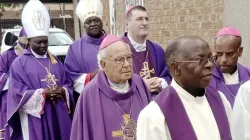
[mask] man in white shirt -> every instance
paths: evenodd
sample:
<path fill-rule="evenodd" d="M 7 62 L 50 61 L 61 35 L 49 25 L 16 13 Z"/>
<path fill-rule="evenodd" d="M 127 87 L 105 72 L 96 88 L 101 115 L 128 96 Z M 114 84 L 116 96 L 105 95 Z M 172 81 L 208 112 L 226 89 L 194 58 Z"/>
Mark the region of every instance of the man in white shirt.
<path fill-rule="evenodd" d="M 212 74 L 213 63 L 216 59 L 211 52 L 208 43 L 199 37 L 189 36 L 187 37 L 181 37 L 174 40 L 168 47 L 166 51 L 167 63 L 173 78 L 171 85 L 165 89 L 144 109 L 141 112 L 138 119 L 137 130 L 137 140 L 215 140 L 219 140 L 223 139 L 227 140 L 231 140 L 230 126 L 229 125 L 228 116 L 230 116 L 231 110 L 230 104 L 222 93 L 220 93 L 212 87 L 208 87 Z"/>
<path fill-rule="evenodd" d="M 247 81 L 239 88 L 235 101 L 233 109 L 231 124 L 232 126 L 232 135 L 234 140 L 249 140 L 250 138 L 250 101 L 249 103 L 250 95 L 250 81 Z"/>

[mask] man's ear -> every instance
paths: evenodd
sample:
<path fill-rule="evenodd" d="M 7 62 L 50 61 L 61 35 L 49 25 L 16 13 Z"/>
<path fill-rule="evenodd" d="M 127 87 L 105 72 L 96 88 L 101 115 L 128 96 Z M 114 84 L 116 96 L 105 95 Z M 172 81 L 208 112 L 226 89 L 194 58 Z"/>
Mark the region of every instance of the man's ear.
<path fill-rule="evenodd" d="M 176 62 L 172 62 L 170 65 L 170 69 L 171 73 L 175 75 L 179 75 L 180 73 L 180 69 L 177 63 Z"/>
<path fill-rule="evenodd" d="M 243 52 L 243 47 L 240 47 L 239 50 L 239 56 L 240 58 Z"/>
<path fill-rule="evenodd" d="M 126 32 L 127 30 L 128 32 L 128 26 L 129 22 L 127 18 L 124 22 Z"/>
<path fill-rule="evenodd" d="M 106 63 L 103 59 L 102 61 L 101 59 L 100 64 L 104 72 L 105 70 L 106 66 L 105 68 L 106 64 Z"/>

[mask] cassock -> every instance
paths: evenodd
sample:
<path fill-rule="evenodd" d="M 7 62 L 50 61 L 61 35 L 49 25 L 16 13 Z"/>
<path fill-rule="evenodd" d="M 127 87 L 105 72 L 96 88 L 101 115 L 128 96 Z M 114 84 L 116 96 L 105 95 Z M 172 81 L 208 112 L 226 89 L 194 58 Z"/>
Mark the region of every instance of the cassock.
<path fill-rule="evenodd" d="M 137 75 L 133 74 L 132 78 L 128 81 L 130 86 L 129 90 L 125 93 L 118 92 L 114 90 L 110 86 L 110 84 L 103 71 L 100 71 L 97 75 L 85 88 L 83 92 L 80 96 L 78 100 L 76 109 L 72 125 L 71 140 L 121 140 L 119 139 L 128 140 L 135 140 L 136 134 L 136 122 L 140 111 L 149 103 L 150 97 L 150 93 L 147 88 L 142 79 Z"/>
<path fill-rule="evenodd" d="M 130 45 L 132 53 L 133 53 L 133 66 L 134 72 L 142 77 L 144 77 L 149 73 L 151 77 L 157 77 L 161 78 L 162 83 L 162 87 L 164 88 L 169 84 L 171 83 L 171 76 L 169 72 L 168 67 L 166 64 L 164 51 L 162 48 L 162 47 L 155 43 L 148 40 L 146 40 L 145 44 L 139 44 L 132 40 L 133 39 L 129 37 L 127 33 L 124 33 L 123 40 Z"/>
<path fill-rule="evenodd" d="M 8 125 L 11 138 L 17 140 L 21 139 L 30 140 L 68 140 L 70 136 L 71 125 L 70 110 L 70 104 L 73 102 L 72 97 L 71 83 L 65 74 L 64 67 L 62 63 L 56 58 L 58 63 L 52 64 L 50 59 L 46 55 L 42 57 L 37 55 L 29 49 L 24 51 L 23 55 L 16 58 L 11 66 L 10 80 L 8 93 L 7 98 L 8 105 L 7 108 L 7 113 Z M 57 87 L 62 87 L 66 90 L 66 94 L 67 100 L 59 99 L 54 103 L 49 100 L 45 100 L 45 96 L 42 91 L 50 84 L 48 77 L 48 73 L 45 68 L 49 68 L 49 72 L 54 76 L 56 83 Z"/>
<path fill-rule="evenodd" d="M 0 131 L 4 131 L 4 127 L 6 124 L 7 102 L 7 95 L 9 79 L 9 75 L 10 67 L 13 61 L 22 53 L 23 49 L 21 46 L 22 44 L 26 44 L 28 42 L 26 42 L 27 40 L 23 39 L 27 36 L 23 28 L 19 34 L 19 38 L 17 43 L 12 47 L 3 53 L 0 57 L 0 96 Z M 0 138 L 3 138 L 3 135 L 0 135 Z M 3 132 L 2 134 L 4 134 Z"/>
<path fill-rule="evenodd" d="M 232 135 L 234 140 L 249 140 L 250 132 L 250 101 L 249 103 L 250 96 L 250 81 L 247 81 L 239 88 L 235 101 L 233 109 L 232 117 L 231 121 L 232 129 Z"/>
<path fill-rule="evenodd" d="M 141 112 L 138 119 L 137 132 L 137 140 L 200 140 L 231 140 L 231 136 L 228 117 L 230 117 L 232 111 L 229 103 L 224 95 L 216 90 L 212 87 L 206 87 L 206 92 L 204 96 L 199 97 L 195 97 L 190 94 L 186 91 L 173 80 L 170 86 L 165 89 L 147 106 Z"/>
<path fill-rule="evenodd" d="M 87 34 L 83 35 L 85 36 L 79 40 L 74 42 L 70 47 L 66 56 L 65 61 L 65 68 L 67 73 L 70 77 L 71 79 L 74 83 L 74 91 L 76 91 L 76 99 L 83 90 L 85 86 L 91 79 L 90 80 L 91 73 L 95 71 L 98 67 L 97 60 L 97 54 L 101 43 L 105 37 L 106 36 L 105 31 L 103 31 L 103 35 L 99 38 L 94 38 L 90 36 Z M 103 11 L 103 6 L 101 1 L 99 0 L 82 0 L 84 1 L 79 1 L 79 2 L 76 9 L 76 15 L 78 16 L 82 23 L 84 23 L 86 19 L 90 18 L 91 17 L 97 17 L 101 19 L 102 19 Z"/>
<path fill-rule="evenodd" d="M 218 67 L 214 66 L 213 76 L 210 82 L 210 85 L 213 86 L 223 93 L 226 97 L 230 103 L 233 108 L 235 98 L 237 94 L 239 87 L 245 82 L 250 79 L 250 69 L 238 63 L 237 65 L 237 69 L 235 73 L 231 75 L 229 74 L 225 74 L 220 71 Z"/>

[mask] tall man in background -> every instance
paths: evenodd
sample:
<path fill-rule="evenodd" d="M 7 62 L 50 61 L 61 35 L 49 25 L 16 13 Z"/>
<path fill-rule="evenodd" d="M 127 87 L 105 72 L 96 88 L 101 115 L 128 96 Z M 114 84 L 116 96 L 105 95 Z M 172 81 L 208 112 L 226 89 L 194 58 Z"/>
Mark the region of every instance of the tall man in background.
<path fill-rule="evenodd" d="M 86 33 L 83 38 L 74 42 L 70 47 L 68 51 L 68 53 L 65 60 L 65 68 L 67 73 L 70 77 L 71 79 L 74 83 L 74 90 L 77 95 L 74 96 L 78 97 L 80 93 L 82 93 L 85 86 L 90 80 L 94 78 L 99 69 L 98 67 L 97 60 L 97 54 L 101 43 L 105 37 L 105 32 L 103 29 L 103 24 L 102 20 L 103 12 L 103 6 L 100 0 L 81 0 L 78 4 L 76 10 L 76 14 L 80 19 L 83 24 Z"/>
<path fill-rule="evenodd" d="M 128 43 L 130 45 L 133 56 L 134 73 L 135 73 L 141 76 L 144 80 L 150 90 L 151 93 L 157 93 L 159 92 L 168 85 L 171 81 L 171 77 L 166 64 L 165 61 L 164 51 L 161 46 L 151 41 L 147 40 L 147 38 L 149 30 L 149 19 L 147 11 L 143 6 L 132 6 L 127 10 L 126 15 L 126 27 L 128 32 L 125 32 L 123 37 L 124 41 Z"/>

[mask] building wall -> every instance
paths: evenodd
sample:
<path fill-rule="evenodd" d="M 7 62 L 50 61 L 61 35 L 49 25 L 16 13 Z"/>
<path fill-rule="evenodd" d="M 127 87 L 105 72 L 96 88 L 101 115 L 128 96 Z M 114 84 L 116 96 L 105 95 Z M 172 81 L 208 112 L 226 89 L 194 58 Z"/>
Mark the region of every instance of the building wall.
<path fill-rule="evenodd" d="M 216 32 L 219 28 L 223 27 L 223 14 L 224 0 L 101 0 L 104 8 L 103 21 L 104 28 L 107 33 L 113 32 L 111 33 L 121 36 L 125 32 L 124 22 L 125 18 L 124 18 L 126 9 L 131 5 L 136 5 L 140 4 L 145 6 L 147 8 L 150 18 L 150 30 L 149 39 L 158 43 L 162 45 L 166 49 L 168 41 L 182 35 L 197 35 L 203 38 L 213 47 L 214 37 Z M 51 17 L 58 17 L 60 14 L 60 8 L 58 4 L 53 5 L 47 5 L 51 10 Z M 3 18 L 20 18 L 20 8 L 18 12 L 9 12 L 5 14 Z M 66 7 L 66 13 L 71 15 L 75 14 L 71 11 L 72 6 L 68 5 Z M 108 5 L 112 1 L 115 5 Z M 110 8 L 113 8 L 113 11 L 110 11 Z"/>
<path fill-rule="evenodd" d="M 242 44 L 243 48 L 244 48 L 242 57 L 240 58 L 240 62 L 245 65 L 250 66 L 250 61 L 249 57 L 247 57 L 250 53 L 250 25 L 250 1 L 248 0 L 225 0 L 224 7 L 225 7 L 224 14 L 224 24 L 228 26 L 232 26 L 237 28 L 240 30 L 242 37 Z"/>
<path fill-rule="evenodd" d="M 150 30 L 149 39 L 158 43 L 162 45 L 166 49 L 168 41 L 182 35 L 197 35 L 203 38 L 212 46 L 213 46 L 214 39 L 216 32 L 219 28 L 223 27 L 223 9 L 224 5 L 223 0 L 143 0 L 115 0 L 115 7 L 115 34 L 122 35 L 125 30 L 124 25 L 124 18 L 125 10 L 128 4 L 139 3 L 143 1 L 144 6 L 147 8 L 150 18 Z M 103 0 L 104 5 L 110 2 L 107 0 Z"/>

